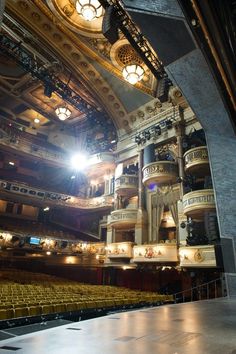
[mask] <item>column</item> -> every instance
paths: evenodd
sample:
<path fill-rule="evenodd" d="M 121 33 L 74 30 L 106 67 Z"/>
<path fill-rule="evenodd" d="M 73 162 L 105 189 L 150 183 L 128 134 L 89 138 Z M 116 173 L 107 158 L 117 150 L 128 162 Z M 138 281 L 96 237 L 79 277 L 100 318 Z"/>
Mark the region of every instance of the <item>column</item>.
<path fill-rule="evenodd" d="M 180 124 L 176 126 L 176 133 L 178 149 L 178 165 L 180 181 L 180 197 L 182 201 L 183 193 L 183 182 L 185 175 L 184 167 L 183 154 L 183 136 L 185 135 L 185 131 L 184 120 L 183 111 L 181 107 L 179 107 L 179 112 L 181 119 L 181 120 Z"/>
<path fill-rule="evenodd" d="M 139 171 L 138 175 L 139 179 L 138 184 L 139 185 L 138 192 L 138 205 L 137 222 L 135 226 L 135 241 L 137 244 L 141 244 L 145 242 L 147 242 L 148 238 L 147 221 L 147 214 L 145 206 L 145 190 L 144 186 L 142 182 L 142 178 L 143 158 L 143 151 L 142 149 L 139 153 Z"/>

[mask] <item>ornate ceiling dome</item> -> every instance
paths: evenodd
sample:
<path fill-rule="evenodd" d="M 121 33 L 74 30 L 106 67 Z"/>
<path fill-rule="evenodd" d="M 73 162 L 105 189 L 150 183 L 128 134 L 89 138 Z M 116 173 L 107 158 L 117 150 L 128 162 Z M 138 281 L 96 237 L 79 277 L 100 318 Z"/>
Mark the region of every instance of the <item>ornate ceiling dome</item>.
<path fill-rule="evenodd" d="M 65 25 L 75 32 L 79 33 L 85 36 L 92 37 L 103 37 L 102 32 L 102 23 L 103 15 L 101 17 L 101 13 L 103 14 L 103 10 L 99 7 L 97 11 L 97 18 L 95 13 L 95 19 L 89 20 L 85 20 L 83 16 L 77 11 L 82 9 L 82 13 L 85 0 L 76 1 L 78 0 L 47 0 L 47 3 L 54 15 L 58 17 L 63 23 Z M 97 0 L 92 0 L 97 3 L 99 4 Z M 87 7 L 85 11 L 87 14 Z"/>

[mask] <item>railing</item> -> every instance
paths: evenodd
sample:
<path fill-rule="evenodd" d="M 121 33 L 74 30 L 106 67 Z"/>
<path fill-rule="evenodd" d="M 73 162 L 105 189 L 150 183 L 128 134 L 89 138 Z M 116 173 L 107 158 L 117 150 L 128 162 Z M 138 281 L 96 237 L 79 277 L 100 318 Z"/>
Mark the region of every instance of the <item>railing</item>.
<path fill-rule="evenodd" d="M 186 302 L 190 302 L 195 301 L 212 299 L 224 296 L 222 288 L 222 278 L 218 278 L 216 279 L 211 281 L 191 288 L 177 293 L 173 294 L 174 301 L 175 303 Z"/>
<path fill-rule="evenodd" d="M 0 180 L 0 193 L 12 193 L 19 196 L 33 199 L 35 201 L 41 202 L 44 204 L 75 208 L 90 209 L 97 208 L 110 207 L 113 205 L 112 196 L 105 196 L 90 198 L 82 198 L 49 191 L 29 186 L 28 185 L 16 182 L 12 182 L 5 180 Z"/>

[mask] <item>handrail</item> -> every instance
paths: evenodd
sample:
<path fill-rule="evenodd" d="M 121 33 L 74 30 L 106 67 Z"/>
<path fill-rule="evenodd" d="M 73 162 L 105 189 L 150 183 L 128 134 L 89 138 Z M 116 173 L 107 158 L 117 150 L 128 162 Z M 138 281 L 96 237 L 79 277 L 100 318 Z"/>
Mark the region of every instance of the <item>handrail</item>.
<path fill-rule="evenodd" d="M 222 285 L 222 278 L 218 278 L 213 280 L 191 288 L 172 294 L 175 303 L 190 301 L 190 302 L 195 301 L 207 299 L 220 297 L 223 296 Z M 219 281 L 220 283 L 221 287 L 221 294 L 218 294 L 217 282 Z M 212 284 L 214 284 L 213 287 L 213 292 L 214 296 L 211 296 L 212 292 L 209 286 Z M 190 296 L 186 296 L 186 294 L 190 293 Z M 202 290 L 206 292 L 203 294 Z M 179 295 L 182 294 L 182 297 L 177 295 Z"/>

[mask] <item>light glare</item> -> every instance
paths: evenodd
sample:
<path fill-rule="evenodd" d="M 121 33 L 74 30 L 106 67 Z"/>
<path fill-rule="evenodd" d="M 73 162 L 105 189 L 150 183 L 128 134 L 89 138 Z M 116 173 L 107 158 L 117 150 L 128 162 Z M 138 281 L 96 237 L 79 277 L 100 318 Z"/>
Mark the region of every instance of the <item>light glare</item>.
<path fill-rule="evenodd" d="M 71 157 L 71 164 L 72 168 L 78 171 L 80 171 L 84 169 L 88 164 L 88 160 L 86 156 L 81 154 L 77 154 Z"/>

